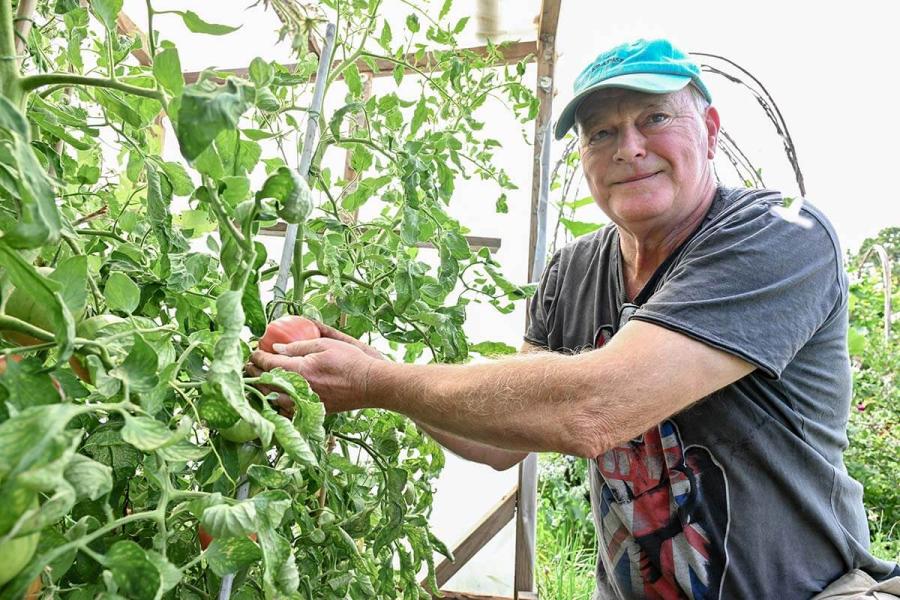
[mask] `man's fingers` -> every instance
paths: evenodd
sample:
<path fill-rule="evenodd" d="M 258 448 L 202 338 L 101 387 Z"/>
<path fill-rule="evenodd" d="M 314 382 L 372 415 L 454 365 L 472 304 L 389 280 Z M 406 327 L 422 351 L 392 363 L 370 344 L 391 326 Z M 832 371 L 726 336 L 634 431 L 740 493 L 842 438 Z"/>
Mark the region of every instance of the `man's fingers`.
<path fill-rule="evenodd" d="M 251 362 L 262 371 L 268 371 L 277 368 L 281 368 L 287 370 L 299 371 L 298 367 L 303 363 L 298 362 L 298 358 L 293 358 L 278 354 L 274 354 L 259 350 L 255 350 L 250 356 Z"/>
<path fill-rule="evenodd" d="M 259 377 L 264 371 L 251 362 L 250 362 L 245 365 L 245 372 L 253 377 Z"/>
<path fill-rule="evenodd" d="M 312 320 L 318 328 L 321 336 L 349 343 L 353 343 L 358 342 L 354 338 L 338 330 L 318 321 Z"/>
<path fill-rule="evenodd" d="M 278 409 L 279 414 L 288 418 L 292 418 L 295 410 L 294 401 L 290 396 L 282 392 L 276 387 L 260 384 L 254 384 L 264 395 L 268 396 L 274 392 L 278 396 L 270 401 L 271 405 Z M 265 372 L 261 369 L 251 362 L 245 365 L 245 372 L 254 377 L 259 377 Z"/>
<path fill-rule="evenodd" d="M 297 341 L 286 344 L 273 344 L 273 349 L 277 354 L 290 357 L 300 357 L 315 353 L 322 352 L 326 349 L 322 339 L 318 339 Z"/>
<path fill-rule="evenodd" d="M 350 344 L 360 349 L 368 355 L 379 360 L 383 360 L 384 358 L 381 353 L 365 343 L 342 332 L 336 329 L 317 321 L 313 321 L 317 326 L 323 338 L 330 338 Z"/>

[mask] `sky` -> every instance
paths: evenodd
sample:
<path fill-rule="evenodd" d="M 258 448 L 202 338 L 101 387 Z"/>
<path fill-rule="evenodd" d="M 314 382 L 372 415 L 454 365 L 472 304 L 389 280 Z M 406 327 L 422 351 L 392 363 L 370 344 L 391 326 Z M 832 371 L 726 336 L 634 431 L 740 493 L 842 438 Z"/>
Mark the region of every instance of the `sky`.
<path fill-rule="evenodd" d="M 900 138 L 900 119 L 894 114 L 896 21 L 887 3 L 862 0 L 847 4 L 758 0 L 754 3 L 700 0 L 677 3 L 649 0 L 636 3 L 605 3 L 594 0 L 562 0 L 557 45 L 555 113 L 571 95 L 571 85 L 578 72 L 600 52 L 620 42 L 639 38 L 668 37 L 684 50 L 724 55 L 753 73 L 775 98 L 793 137 L 807 186 L 807 198 L 830 218 L 845 249 L 854 247 L 883 227 L 900 225 L 900 195 L 891 187 L 900 156 L 893 143 Z M 487 106 L 478 116 L 486 121 L 485 134 L 505 143 L 495 162 L 507 170 L 520 189 L 509 196 L 510 214 L 492 215 L 497 192 L 479 181 L 459 182 L 452 212 L 477 235 L 494 236 L 503 240 L 497 256 L 509 276 L 520 283 L 527 280 L 528 220 L 530 198 L 533 125 L 520 126 L 501 105 Z M 246 66 L 255 55 L 270 59 L 287 57 L 286 49 L 274 44 L 275 17 L 258 9 L 244 11 L 250 1 L 154 0 L 154 7 L 196 11 L 207 20 L 244 26 L 239 31 L 223 38 L 189 35 L 176 16 L 160 16 L 156 22 L 164 37 L 179 44 L 184 69 Z M 450 457 L 440 480 L 431 522 L 437 535 L 452 545 L 517 481 L 515 469 L 502 473 Z M 723 79 L 708 74 L 704 76 L 725 126 L 762 172 L 767 186 L 796 197 L 797 188 L 777 136 L 751 97 Z M 449 589 L 508 594 L 511 590 L 514 540 L 512 527 L 508 527 L 448 585 Z M 519 346 L 524 322 L 523 308 L 503 317 L 487 306 L 472 306 L 466 330 L 472 341 L 497 340 Z M 502 27 L 520 39 L 533 39 L 537 0 L 501 0 Z M 398 19 L 397 31 L 410 9 L 399 0 L 385 0 L 385 14 Z M 141 27 L 146 28 L 143 0 L 125 0 L 125 10 Z M 579 220 L 604 221 L 598 207 L 588 206 L 578 211 Z M 455 0 L 454 16 L 472 15 L 475 0 Z M 265 240 L 271 257 L 278 258 L 280 239 Z M 376 81 L 376 94 L 394 84 L 388 79 Z M 475 46 L 473 18 L 467 40 Z M 166 151 L 174 160 L 178 155 L 173 143 Z M 562 145 L 554 143 L 553 160 L 558 158 Z M 326 98 L 326 111 L 338 100 Z M 336 157 L 333 167 L 340 168 L 342 157 Z M 415 88 L 411 85 L 402 90 L 409 95 Z M 723 178 L 734 178 L 722 169 Z M 534 81 L 533 66 L 527 74 Z"/>

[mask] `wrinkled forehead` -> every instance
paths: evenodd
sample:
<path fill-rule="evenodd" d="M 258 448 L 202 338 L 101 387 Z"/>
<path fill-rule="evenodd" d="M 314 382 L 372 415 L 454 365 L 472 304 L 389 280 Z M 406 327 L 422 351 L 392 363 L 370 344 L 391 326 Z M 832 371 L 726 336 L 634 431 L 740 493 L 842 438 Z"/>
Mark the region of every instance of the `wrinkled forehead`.
<path fill-rule="evenodd" d="M 584 123 L 596 121 L 620 113 L 645 110 L 649 108 L 668 108 L 680 106 L 689 92 L 685 89 L 670 93 L 662 94 L 655 94 L 619 88 L 609 88 L 599 90 L 589 95 L 581 102 L 576 110 L 575 117 L 576 124 L 582 127 Z"/>

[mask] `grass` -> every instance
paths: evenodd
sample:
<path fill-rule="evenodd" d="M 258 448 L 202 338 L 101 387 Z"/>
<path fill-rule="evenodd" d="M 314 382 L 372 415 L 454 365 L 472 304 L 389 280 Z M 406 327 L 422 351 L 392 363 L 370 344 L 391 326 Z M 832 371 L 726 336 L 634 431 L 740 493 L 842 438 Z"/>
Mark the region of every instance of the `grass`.
<path fill-rule="evenodd" d="M 558 455 L 542 455 L 537 530 L 536 575 L 539 597 L 557 600 L 586 600 L 591 598 L 595 587 L 596 535 L 587 497 L 586 461 Z"/>

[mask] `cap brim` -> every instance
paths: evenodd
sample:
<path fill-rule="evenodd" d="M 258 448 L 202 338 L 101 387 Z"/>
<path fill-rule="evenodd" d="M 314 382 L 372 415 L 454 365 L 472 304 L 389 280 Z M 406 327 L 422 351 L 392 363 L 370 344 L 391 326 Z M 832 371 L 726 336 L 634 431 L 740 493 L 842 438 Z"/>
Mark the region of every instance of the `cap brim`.
<path fill-rule="evenodd" d="M 600 89 L 609 88 L 620 88 L 649 93 L 660 94 L 676 92 L 682 89 L 692 81 L 690 77 L 677 75 L 642 73 L 635 73 L 622 75 L 602 81 L 583 90 L 569 101 L 563 109 L 557 122 L 554 131 L 555 139 L 561 140 L 575 123 L 575 114 L 582 101 L 589 95 Z"/>

